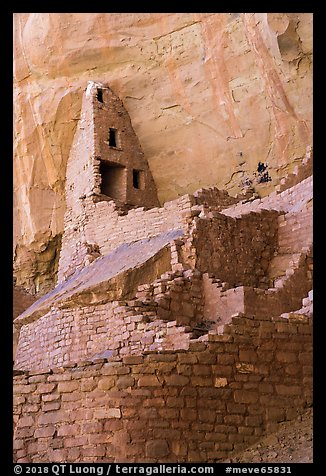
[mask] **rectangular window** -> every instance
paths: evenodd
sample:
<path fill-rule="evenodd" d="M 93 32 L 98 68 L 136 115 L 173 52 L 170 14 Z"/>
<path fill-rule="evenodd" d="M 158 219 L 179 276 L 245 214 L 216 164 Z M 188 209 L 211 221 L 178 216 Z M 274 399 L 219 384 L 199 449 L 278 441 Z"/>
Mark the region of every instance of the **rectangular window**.
<path fill-rule="evenodd" d="M 141 170 L 139 170 L 133 169 L 133 187 L 136 189 L 144 189 L 144 172 Z"/>
<path fill-rule="evenodd" d="M 108 138 L 109 146 L 112 147 L 117 147 L 117 130 L 113 128 L 109 128 L 109 134 Z"/>
<path fill-rule="evenodd" d="M 98 88 L 97 89 L 97 100 L 102 103 L 103 103 L 103 93 L 102 89 Z"/>

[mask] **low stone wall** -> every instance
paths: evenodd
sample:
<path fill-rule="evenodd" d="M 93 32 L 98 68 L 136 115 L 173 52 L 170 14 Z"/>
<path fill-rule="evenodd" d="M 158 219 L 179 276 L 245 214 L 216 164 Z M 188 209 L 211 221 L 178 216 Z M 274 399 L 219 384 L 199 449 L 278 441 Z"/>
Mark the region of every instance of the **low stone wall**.
<path fill-rule="evenodd" d="M 293 419 L 311 403 L 312 357 L 311 322 L 306 316 L 295 314 L 290 319 L 280 318 L 259 320 L 242 316 L 234 317 L 232 323 L 225 326 L 224 335 L 208 334 L 208 341 L 190 341 L 189 350 L 156 352 L 107 360 L 103 359 L 93 362 L 80 362 L 69 367 L 30 373 L 24 372 L 14 377 L 14 439 L 15 461 L 22 462 L 216 462 L 228 457 L 230 453 L 252 443 L 267 431 L 273 431 L 276 422 Z"/>

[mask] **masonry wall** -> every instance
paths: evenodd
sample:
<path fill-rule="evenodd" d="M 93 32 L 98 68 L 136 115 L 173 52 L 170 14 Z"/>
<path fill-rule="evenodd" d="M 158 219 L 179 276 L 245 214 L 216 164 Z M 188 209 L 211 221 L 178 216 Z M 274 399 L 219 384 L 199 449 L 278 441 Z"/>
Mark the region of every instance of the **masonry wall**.
<path fill-rule="evenodd" d="M 313 217 L 312 202 L 305 207 L 305 209 L 298 212 L 290 212 L 279 217 L 279 236 L 278 241 L 279 251 L 282 253 L 289 253 L 300 252 L 303 248 L 311 245 L 313 240 Z"/>
<path fill-rule="evenodd" d="M 108 361 L 102 358 L 95 362 L 81 362 L 70 367 L 21 374 L 14 378 L 15 461 L 20 462 L 203 462 L 207 463 L 224 460 L 233 451 L 251 444 L 267 431 L 273 431 L 276 422 L 294 418 L 312 404 L 311 385 L 312 378 L 311 323 L 307 317 L 295 315 L 290 319 L 283 318 L 258 320 L 241 316 L 233 318 L 233 323 L 225 328 L 225 335 L 208 334 L 208 342 L 191 341 L 189 351 L 153 351 L 143 355 L 126 356 Z"/>
<path fill-rule="evenodd" d="M 66 225 L 60 257 L 58 276 L 58 283 L 67 278 L 78 268 L 82 268 L 86 265 L 85 258 L 87 253 L 79 250 L 81 243 L 96 243 L 101 254 L 105 255 L 121 244 L 156 236 L 163 232 L 173 230 L 186 228 L 186 223 L 183 214 L 189 213 L 193 200 L 191 196 L 185 195 L 179 199 L 165 204 L 163 208 L 154 208 L 147 210 L 140 208 L 130 210 L 127 214 L 121 215 L 113 202 L 94 202 L 90 199 L 83 201 L 83 212 L 78 218 L 75 214 L 67 212 L 65 218 Z"/>
<path fill-rule="evenodd" d="M 186 348 L 189 342 L 189 335 L 185 333 L 184 327 L 177 326 L 176 321 L 168 322 L 158 318 L 156 309 L 149 306 L 144 306 L 138 301 L 126 303 L 116 301 L 102 305 L 90 306 L 72 309 L 54 309 L 33 323 L 23 326 L 20 333 L 18 350 L 15 362 L 15 369 L 43 369 L 89 358 L 106 351 L 112 351 L 116 355 L 135 354 L 147 349 L 179 348 Z M 173 340 L 180 333 L 180 338 Z"/>
<path fill-rule="evenodd" d="M 142 207 L 124 211 L 112 201 L 97 201 L 92 194 L 85 191 L 76 194 L 75 188 L 77 183 L 88 180 L 87 189 L 92 181 L 97 180 L 97 172 L 87 172 L 89 167 L 96 167 L 94 161 L 93 165 L 85 164 L 84 168 L 79 168 L 78 161 L 73 161 L 69 166 L 73 192 L 69 191 L 68 206 L 65 216 L 65 232 L 63 236 L 60 257 L 58 275 L 58 282 L 63 281 L 73 274 L 76 269 L 84 267 L 92 258 L 92 253 L 87 250 L 95 245 L 99 248 L 100 254 L 104 255 L 123 243 L 134 241 L 154 236 L 169 230 L 180 229 L 187 229 L 187 216 L 191 216 L 193 206 L 199 207 L 209 205 L 216 209 L 220 209 L 238 201 L 226 193 L 215 188 L 204 190 L 200 190 L 194 195 L 185 195 L 171 202 L 166 202 L 162 208 L 153 207 L 147 210 Z M 97 190 L 96 186 L 91 188 L 95 194 Z M 95 173 L 93 179 L 86 178 Z M 87 173 L 85 178 L 85 169 Z"/>
<path fill-rule="evenodd" d="M 313 149 L 309 146 L 306 151 L 306 155 L 305 156 L 300 164 L 296 166 L 294 172 L 288 175 L 280 180 L 280 184 L 276 188 L 278 191 L 283 191 L 297 184 L 313 174 Z"/>
<path fill-rule="evenodd" d="M 288 212 L 295 208 L 297 212 L 306 205 L 313 197 L 313 177 L 309 176 L 291 188 L 289 188 L 279 193 L 274 192 L 267 196 L 261 199 L 249 200 L 239 203 L 227 208 L 223 209 L 223 214 L 230 216 L 239 216 L 252 211 L 258 211 L 264 209 L 270 209 Z"/>
<path fill-rule="evenodd" d="M 150 170 L 141 148 L 139 141 L 132 127 L 129 115 L 125 109 L 121 100 L 108 88 L 102 88 L 102 94 L 103 102 L 98 101 L 96 92 L 98 88 L 93 88 L 92 93 L 92 103 L 94 114 L 94 136 L 95 140 L 94 157 L 103 160 L 108 164 L 119 164 L 125 167 L 123 173 L 124 177 L 121 183 L 122 188 L 114 198 L 116 198 L 120 195 L 123 202 L 133 205 L 150 207 L 153 206 L 159 206 L 156 187 Z M 133 170 L 140 171 L 142 178 L 138 188 L 134 186 L 133 179 Z M 110 146 L 109 137 L 109 130 L 111 127 L 115 132 L 116 146 Z M 96 189 L 96 193 L 100 193 L 100 189 Z"/>
<path fill-rule="evenodd" d="M 32 322 L 24 324 L 20 331 L 19 344 L 15 361 L 15 369 L 43 369 L 73 362 L 92 357 L 102 352 L 111 351 L 116 355 L 137 354 L 145 350 L 184 349 L 189 345 L 191 327 L 202 321 L 202 309 L 201 278 L 200 273 L 189 270 L 184 272 L 166 273 L 150 285 L 141 285 L 137 294 L 143 300 L 115 301 L 102 304 L 95 303 L 77 307 L 64 303 L 60 306 L 53 306 L 49 312 Z"/>
<path fill-rule="evenodd" d="M 207 187 L 209 188 L 198 189 L 193 195 L 195 199 L 197 204 L 205 206 L 209 206 L 211 208 L 216 210 L 220 210 L 234 204 L 238 202 L 240 198 L 231 197 L 226 190 L 220 190 L 216 187 Z"/>
<path fill-rule="evenodd" d="M 306 297 L 308 293 L 313 286 L 312 277 L 313 258 L 311 250 L 305 253 L 300 256 L 299 262 L 297 267 L 288 270 L 289 274 L 280 279 L 277 283 L 278 287 L 266 290 L 262 289 L 244 287 L 244 312 L 248 315 L 255 315 L 261 317 L 267 315 L 274 316 L 278 316 L 282 313 L 301 308 L 302 299 Z"/>
<path fill-rule="evenodd" d="M 288 269 L 286 273 L 277 280 L 276 287 L 264 288 L 258 288 L 246 286 L 239 286 L 230 289 L 229 284 L 213 277 L 211 279 L 208 274 L 203 274 L 203 290 L 204 308 L 203 313 L 205 318 L 218 325 L 230 322 L 231 316 L 236 313 L 242 313 L 260 318 L 266 316 L 275 317 L 290 311 L 301 307 L 302 299 L 305 298 L 312 287 L 312 274 L 313 262 L 312 251 L 311 248 L 299 255 L 298 262 Z"/>
<path fill-rule="evenodd" d="M 193 232 L 193 246 L 197 253 L 196 266 L 201 272 L 208 272 L 213 274 L 221 280 L 227 282 L 232 287 L 243 285 L 250 286 L 259 286 L 261 279 L 265 277 L 271 260 L 277 248 L 278 223 L 277 222 L 278 212 L 263 210 L 258 213 L 251 213 L 235 219 L 218 213 L 211 213 L 212 218 L 194 218 L 195 228 Z"/>
<path fill-rule="evenodd" d="M 204 299 L 204 308 L 203 312 L 206 319 L 217 325 L 221 325 L 230 322 L 231 316 L 237 313 L 244 313 L 245 309 L 244 294 L 245 287 L 241 286 L 234 288 L 228 289 L 228 283 L 222 283 L 220 280 L 210 279 L 208 274 L 204 274 L 202 283 Z"/>

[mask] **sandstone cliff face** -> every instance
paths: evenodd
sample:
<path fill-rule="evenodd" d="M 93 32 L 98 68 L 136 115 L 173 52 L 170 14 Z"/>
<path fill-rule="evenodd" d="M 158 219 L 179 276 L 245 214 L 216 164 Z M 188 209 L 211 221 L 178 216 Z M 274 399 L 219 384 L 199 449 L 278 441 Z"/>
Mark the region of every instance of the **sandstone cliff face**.
<path fill-rule="evenodd" d="M 312 77 L 312 15 L 307 13 L 253 14 L 234 13 L 212 14 L 151 14 L 19 13 L 14 15 L 14 149 L 14 219 L 15 273 L 18 283 L 35 292 L 43 293 L 53 286 L 62 231 L 65 206 L 64 188 L 66 165 L 80 113 L 82 95 L 88 80 L 107 82 L 124 103 L 151 169 L 161 203 L 202 187 L 216 185 L 234 194 L 251 185 L 262 195 L 267 194 L 304 154 L 307 146 L 311 141 Z M 271 181 L 258 183 L 257 167 L 259 162 L 266 165 Z"/>

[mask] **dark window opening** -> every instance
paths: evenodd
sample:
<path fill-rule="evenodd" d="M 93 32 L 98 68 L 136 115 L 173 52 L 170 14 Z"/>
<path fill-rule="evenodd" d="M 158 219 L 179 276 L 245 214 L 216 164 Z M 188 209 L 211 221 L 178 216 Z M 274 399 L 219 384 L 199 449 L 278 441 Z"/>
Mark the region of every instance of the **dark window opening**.
<path fill-rule="evenodd" d="M 102 103 L 104 102 L 103 99 L 103 93 L 102 89 L 99 89 L 98 87 L 97 92 L 97 100 Z"/>
<path fill-rule="evenodd" d="M 111 147 L 117 147 L 117 130 L 113 128 L 109 128 L 109 135 L 108 140 L 110 148 Z"/>
<path fill-rule="evenodd" d="M 125 167 L 118 165 L 114 165 L 107 162 L 108 161 L 101 160 L 100 164 L 101 186 L 101 194 L 108 196 L 114 199 L 117 199 L 121 201 L 125 201 L 126 185 L 126 171 Z"/>
<path fill-rule="evenodd" d="M 139 170 L 133 169 L 133 187 L 136 189 L 143 189 L 144 187 L 144 182 L 143 171 Z"/>

